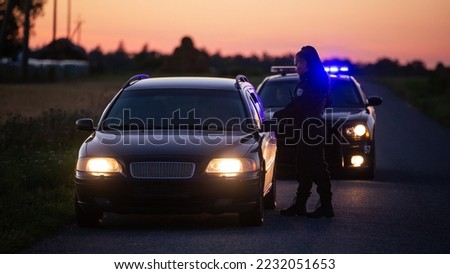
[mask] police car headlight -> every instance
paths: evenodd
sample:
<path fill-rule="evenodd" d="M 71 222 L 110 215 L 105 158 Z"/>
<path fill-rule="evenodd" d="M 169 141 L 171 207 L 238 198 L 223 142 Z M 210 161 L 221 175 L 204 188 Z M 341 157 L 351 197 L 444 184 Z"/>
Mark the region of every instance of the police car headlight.
<path fill-rule="evenodd" d="M 219 176 L 232 177 L 244 172 L 256 171 L 257 167 L 256 163 L 253 159 L 241 158 L 215 158 L 210 161 L 206 169 L 206 173 L 218 175 Z"/>
<path fill-rule="evenodd" d="M 345 132 L 348 136 L 356 138 L 360 138 L 364 136 L 369 137 L 368 135 L 369 133 L 365 125 L 363 124 L 356 124 L 356 125 L 349 127 L 348 126 L 345 130 Z"/>
<path fill-rule="evenodd" d="M 361 167 L 364 162 L 364 157 L 360 155 L 355 155 L 351 157 L 351 165 L 354 167 Z"/>
<path fill-rule="evenodd" d="M 89 173 L 95 176 L 106 176 L 111 175 L 115 173 L 122 173 L 122 167 L 118 161 L 113 158 L 105 157 L 86 157 L 84 158 L 79 158 L 77 162 L 77 168 L 76 166 L 77 171 L 81 171 Z"/>

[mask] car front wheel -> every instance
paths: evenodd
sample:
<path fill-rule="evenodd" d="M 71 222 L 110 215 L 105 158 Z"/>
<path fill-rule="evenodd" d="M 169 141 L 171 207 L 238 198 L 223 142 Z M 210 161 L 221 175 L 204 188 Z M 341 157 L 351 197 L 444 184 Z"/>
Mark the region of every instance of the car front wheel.
<path fill-rule="evenodd" d="M 264 216 L 264 205 L 262 189 L 262 183 L 260 179 L 259 186 L 259 197 L 258 197 L 255 205 L 249 210 L 247 210 L 239 212 L 239 221 L 242 226 L 259 226 L 263 224 Z"/>
<path fill-rule="evenodd" d="M 276 167 L 274 167 L 274 170 L 272 180 L 272 185 L 270 190 L 266 196 L 264 198 L 264 208 L 267 209 L 275 209 L 276 207 L 276 184 L 277 178 L 276 171 Z"/>
<path fill-rule="evenodd" d="M 99 212 L 93 212 L 87 211 L 82 209 L 75 199 L 75 209 L 77 224 L 81 227 L 96 227 L 100 225 L 101 223 L 101 219 L 103 214 Z"/>

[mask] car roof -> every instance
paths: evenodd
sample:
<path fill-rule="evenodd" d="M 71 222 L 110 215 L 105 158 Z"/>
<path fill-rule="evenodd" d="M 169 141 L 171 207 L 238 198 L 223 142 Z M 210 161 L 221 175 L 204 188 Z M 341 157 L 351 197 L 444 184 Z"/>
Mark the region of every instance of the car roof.
<path fill-rule="evenodd" d="M 231 78 L 207 77 L 159 77 L 157 78 L 153 78 L 143 79 L 136 82 L 127 87 L 126 90 L 130 90 L 153 89 L 195 89 L 203 89 L 226 90 L 232 90 L 237 91 L 235 86 L 236 80 Z"/>
<path fill-rule="evenodd" d="M 298 79 L 298 74 L 296 73 L 289 73 L 287 74 L 279 74 L 273 75 L 266 77 L 267 82 L 269 80 L 290 79 Z M 330 79 L 336 79 L 351 80 L 352 77 L 348 75 L 338 74 L 329 74 Z"/>

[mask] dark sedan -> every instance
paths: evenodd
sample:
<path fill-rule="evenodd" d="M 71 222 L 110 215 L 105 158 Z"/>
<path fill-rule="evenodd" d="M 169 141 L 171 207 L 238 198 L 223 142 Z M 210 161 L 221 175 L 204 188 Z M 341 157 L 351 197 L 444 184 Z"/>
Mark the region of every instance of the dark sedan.
<path fill-rule="evenodd" d="M 333 175 L 359 177 L 368 179 L 373 178 L 375 169 L 375 147 L 376 113 L 374 107 L 382 103 L 382 98 L 375 96 L 367 98 L 359 82 L 352 76 L 341 74 L 347 71 L 345 68 L 333 67 L 327 68 L 330 78 L 330 90 L 332 97 L 332 106 L 325 111 L 324 118 L 327 135 L 325 141 L 325 156 Z M 298 80 L 298 75 L 294 72 L 296 67 L 273 67 L 272 71 L 279 74 L 266 77 L 257 90 L 265 108 L 266 119 L 271 119 L 274 113 L 283 108 L 290 102 Z M 293 134 L 289 129 L 289 125 L 284 125 L 283 132 L 278 133 L 278 154 L 277 158 L 278 174 L 292 176 L 295 172 L 295 146 L 288 141 L 293 139 Z"/>
<path fill-rule="evenodd" d="M 235 78 L 182 77 L 150 78 L 145 75 L 138 75 L 129 80 L 105 109 L 96 129 L 91 118 L 77 120 L 77 129 L 92 130 L 93 134 L 83 143 L 79 151 L 75 180 L 76 192 L 75 206 L 78 224 L 82 226 L 96 226 L 100 224 L 104 212 L 161 214 L 238 213 L 241 225 L 259 225 L 263 224 L 264 208 L 274 208 L 276 193 L 275 169 L 276 139 L 274 133 L 263 130 L 263 112 L 260 100 L 253 87 L 243 75 Z"/>

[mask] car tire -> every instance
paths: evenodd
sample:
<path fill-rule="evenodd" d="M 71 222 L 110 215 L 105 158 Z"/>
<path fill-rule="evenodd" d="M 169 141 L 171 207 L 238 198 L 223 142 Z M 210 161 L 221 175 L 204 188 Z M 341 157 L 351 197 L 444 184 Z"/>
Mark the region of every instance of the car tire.
<path fill-rule="evenodd" d="M 239 223 L 243 226 L 259 226 L 263 224 L 264 218 L 264 205 L 262 189 L 262 184 L 261 179 L 258 185 L 259 185 L 259 197 L 255 200 L 257 200 L 255 205 L 249 210 L 247 210 L 239 212 Z"/>
<path fill-rule="evenodd" d="M 94 212 L 83 210 L 77 202 L 75 199 L 75 208 L 76 218 L 78 226 L 83 227 L 98 227 L 101 223 L 101 219 L 103 214 L 99 212 Z"/>
<path fill-rule="evenodd" d="M 274 165 L 274 170 L 272 180 L 272 185 L 270 190 L 268 193 L 264 198 L 264 208 L 267 209 L 275 209 L 276 207 L 276 185 L 277 179 L 276 168 Z"/>

